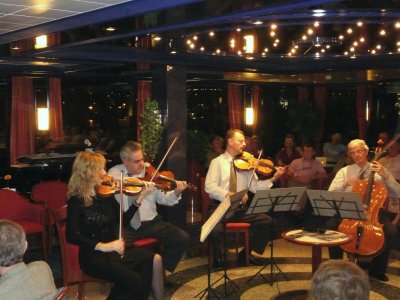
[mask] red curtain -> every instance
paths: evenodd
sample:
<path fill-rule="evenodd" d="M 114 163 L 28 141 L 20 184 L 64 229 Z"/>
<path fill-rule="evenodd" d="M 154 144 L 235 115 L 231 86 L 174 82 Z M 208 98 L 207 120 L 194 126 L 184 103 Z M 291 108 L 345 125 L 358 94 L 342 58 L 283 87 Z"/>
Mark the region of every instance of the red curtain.
<path fill-rule="evenodd" d="M 358 135 L 360 139 L 364 139 L 366 138 L 367 126 L 366 117 L 365 110 L 366 112 L 367 94 L 367 85 L 363 84 L 356 87 L 356 107 L 357 117 L 358 131 Z"/>
<path fill-rule="evenodd" d="M 306 87 L 298 87 L 298 99 L 300 102 L 304 102 L 309 100 L 308 97 L 309 97 L 308 92 L 308 88 Z"/>
<path fill-rule="evenodd" d="M 62 108 L 61 91 L 61 80 L 58 78 L 50 78 L 48 86 L 49 104 L 50 128 L 50 137 L 54 140 L 60 140 L 63 136 Z"/>
<path fill-rule="evenodd" d="M 10 164 L 15 164 L 18 156 L 29 155 L 34 153 L 34 134 L 35 126 L 34 95 L 32 79 L 23 77 L 12 77 L 12 92 L 10 138 Z"/>
<path fill-rule="evenodd" d="M 152 86 L 150 81 L 139 80 L 138 82 L 137 97 L 137 125 L 138 123 L 137 130 L 137 138 L 139 141 L 141 134 L 139 124 L 141 123 L 144 110 L 144 104 L 146 100 L 151 99 L 151 90 Z"/>
<path fill-rule="evenodd" d="M 229 83 L 227 87 L 228 87 L 228 102 L 229 118 L 229 122 L 230 128 L 235 129 L 240 129 L 241 127 L 241 118 L 243 114 L 242 99 L 242 85 L 238 84 Z"/>
<path fill-rule="evenodd" d="M 253 85 L 252 88 L 252 96 L 254 115 L 254 132 L 257 132 L 258 122 L 259 101 L 260 89 L 259 85 Z"/>
<path fill-rule="evenodd" d="M 320 110 L 319 120 L 320 118 L 320 125 L 316 134 L 314 143 L 316 148 L 317 153 L 319 153 L 322 142 L 326 112 L 326 88 L 325 86 L 321 86 L 319 87 L 315 87 L 314 90 L 314 102 L 315 106 Z"/>

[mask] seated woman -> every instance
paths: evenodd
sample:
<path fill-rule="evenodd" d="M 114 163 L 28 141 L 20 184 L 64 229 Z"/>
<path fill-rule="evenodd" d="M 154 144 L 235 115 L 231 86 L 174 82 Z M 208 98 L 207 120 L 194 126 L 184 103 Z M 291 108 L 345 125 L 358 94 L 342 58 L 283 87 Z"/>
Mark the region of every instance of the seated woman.
<path fill-rule="evenodd" d="M 95 189 L 100 183 L 102 178 L 105 174 L 105 159 L 101 154 L 90 152 L 80 152 L 75 159 L 70 180 L 68 186 L 68 196 L 67 241 L 79 245 L 79 262 L 82 270 L 89 275 L 110 281 L 114 284 L 108 299 L 147 299 L 152 288 L 154 299 L 163 299 L 163 270 L 161 256 L 152 253 L 143 249 L 137 248 L 132 245 L 125 245 L 123 240 L 118 238 L 119 220 L 119 204 L 115 201 L 114 194 L 109 197 L 100 197 L 95 194 Z M 129 223 L 146 193 L 152 190 L 155 186 L 150 186 L 145 189 L 124 214 L 124 223 Z"/>

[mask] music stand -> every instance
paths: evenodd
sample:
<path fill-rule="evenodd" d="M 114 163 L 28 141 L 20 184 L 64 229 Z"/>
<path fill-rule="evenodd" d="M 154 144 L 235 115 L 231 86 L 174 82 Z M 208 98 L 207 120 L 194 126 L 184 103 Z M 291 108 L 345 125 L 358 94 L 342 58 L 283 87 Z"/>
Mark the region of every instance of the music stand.
<path fill-rule="evenodd" d="M 358 192 L 335 192 L 323 190 L 307 190 L 307 194 L 310 202 L 313 209 L 314 215 L 321 216 L 344 218 L 348 219 L 363 220 L 367 219 L 362 201 Z"/>
<path fill-rule="evenodd" d="M 262 213 L 269 213 L 273 221 L 270 227 L 271 245 L 270 259 L 258 272 L 247 281 L 247 284 L 258 275 L 259 275 L 272 286 L 275 278 L 281 273 L 288 281 L 287 277 L 275 262 L 273 257 L 274 245 L 274 212 L 279 212 L 296 211 L 300 201 L 306 190 L 306 187 L 292 187 L 290 188 L 282 188 L 257 191 L 246 213 L 247 215 Z M 270 278 L 268 281 L 261 272 L 270 264 Z M 274 277 L 273 271 L 275 266 L 279 273 Z"/>
<path fill-rule="evenodd" d="M 210 257 L 211 249 L 211 243 L 209 243 L 209 253 L 208 257 L 207 278 L 207 287 L 196 295 L 195 294 L 195 298 L 199 296 L 201 300 L 207 293 L 209 298 L 211 293 L 218 299 L 223 296 L 218 293 L 212 286 L 219 282 L 220 280 L 224 279 L 224 285 L 225 297 L 229 296 L 227 295 L 227 286 L 228 282 L 232 284 L 236 289 L 240 288 L 228 277 L 227 272 L 227 258 L 226 235 L 226 223 L 228 219 L 232 217 L 235 213 L 241 206 L 241 201 L 245 195 L 248 191 L 248 189 L 245 189 L 234 194 L 230 196 L 226 196 L 224 200 L 220 203 L 218 207 L 203 225 L 201 229 L 200 240 L 203 244 L 207 238 L 216 225 L 221 222 L 223 223 L 224 233 L 223 243 L 224 251 L 224 272 L 222 276 L 212 283 L 211 282 L 211 261 Z M 233 291 L 236 292 L 236 291 L 233 287 Z"/>

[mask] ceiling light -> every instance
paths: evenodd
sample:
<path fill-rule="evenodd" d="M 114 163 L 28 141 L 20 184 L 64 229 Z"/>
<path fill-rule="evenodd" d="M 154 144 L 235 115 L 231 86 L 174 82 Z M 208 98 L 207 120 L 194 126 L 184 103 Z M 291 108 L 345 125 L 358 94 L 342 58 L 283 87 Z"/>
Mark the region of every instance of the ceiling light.
<path fill-rule="evenodd" d="M 400 22 L 396 22 L 394 26 L 395 26 L 396 29 L 400 29 Z"/>
<path fill-rule="evenodd" d="M 362 37 L 358 40 L 363 43 L 365 42 L 365 38 L 363 37 Z"/>
<path fill-rule="evenodd" d="M 358 21 L 357 24 L 358 27 L 360 27 L 364 24 L 360 21 Z"/>
<path fill-rule="evenodd" d="M 212 37 L 216 34 L 212 31 L 210 31 L 209 34 L 210 37 Z"/>
<path fill-rule="evenodd" d="M 107 27 L 104 29 L 109 32 L 112 32 L 116 30 L 116 28 L 111 26 Z"/>
<path fill-rule="evenodd" d="M 158 36 L 154 36 L 153 40 L 158 41 L 162 40 L 161 39 L 161 37 L 157 35 Z"/>
<path fill-rule="evenodd" d="M 259 20 L 256 21 L 252 23 L 255 25 L 259 25 L 263 24 L 263 22 Z"/>
<path fill-rule="evenodd" d="M 386 35 L 386 31 L 382 29 L 379 33 L 381 36 L 385 36 Z"/>
<path fill-rule="evenodd" d="M 274 30 L 278 27 L 277 26 L 276 24 L 271 24 L 271 26 L 270 26 L 272 30 Z"/>
<path fill-rule="evenodd" d="M 307 30 L 307 32 L 310 36 L 311 35 L 315 32 L 310 28 Z"/>
<path fill-rule="evenodd" d="M 196 36 L 197 35 L 193 36 L 193 40 L 195 40 L 195 41 L 199 38 Z"/>
<path fill-rule="evenodd" d="M 317 9 L 313 10 L 313 16 L 316 17 L 321 17 L 325 15 L 325 10 L 320 9 Z"/>
<path fill-rule="evenodd" d="M 314 23 L 314 27 L 319 27 L 319 22 L 317 21 L 315 22 Z"/>
<path fill-rule="evenodd" d="M 352 34 L 353 31 L 352 28 L 348 28 L 347 31 L 348 34 Z"/>
<path fill-rule="evenodd" d="M 200 50 L 203 51 L 206 49 L 204 47 L 200 47 Z"/>
<path fill-rule="evenodd" d="M 274 37 L 276 33 L 274 32 L 276 31 L 271 31 L 270 34 L 271 37 Z"/>
<path fill-rule="evenodd" d="M 40 35 L 42 36 L 37 36 L 35 39 L 35 43 L 34 47 L 35 49 L 39 49 L 47 47 L 47 35 Z"/>
<path fill-rule="evenodd" d="M 344 36 L 343 35 L 339 35 L 339 39 L 342 40 L 344 39 Z"/>

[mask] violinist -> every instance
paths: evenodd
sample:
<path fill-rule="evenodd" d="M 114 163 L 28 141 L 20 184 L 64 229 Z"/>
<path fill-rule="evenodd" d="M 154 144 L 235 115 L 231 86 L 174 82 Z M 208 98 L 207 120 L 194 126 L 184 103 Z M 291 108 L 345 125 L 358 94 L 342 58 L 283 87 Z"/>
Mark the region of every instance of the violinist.
<path fill-rule="evenodd" d="M 253 192 L 260 189 L 269 189 L 283 172 L 283 168 L 277 168 L 277 171 L 271 179 L 258 180 L 256 174 L 251 182 L 253 172 L 251 170 L 247 171 L 236 171 L 232 170 L 233 159 L 237 156 L 242 154 L 246 145 L 244 135 L 242 131 L 237 129 L 231 129 L 227 131 L 226 140 L 226 151 L 211 161 L 209 169 L 206 176 L 205 185 L 205 189 L 213 201 L 209 207 L 209 216 L 213 213 L 225 196 L 247 188 L 251 180 L 250 191 Z M 268 242 L 272 237 L 268 237 L 269 230 L 273 220 L 266 214 L 258 214 L 256 215 L 246 215 L 240 216 L 228 221 L 241 221 L 251 223 L 250 232 L 250 260 L 252 264 L 261 264 L 255 257 L 251 255 L 252 250 L 262 255 Z M 210 241 L 213 247 L 213 265 L 216 269 L 221 266 L 221 258 L 222 256 L 220 243 L 224 225 L 220 223 L 216 225 L 210 235 Z M 239 255 L 239 262 L 244 263 L 246 254 L 242 251 Z M 245 195 L 241 202 L 245 205 L 249 197 Z"/>
<path fill-rule="evenodd" d="M 184 230 L 170 223 L 163 220 L 157 213 L 157 204 L 161 205 L 172 206 L 176 204 L 180 201 L 182 192 L 186 189 L 187 185 L 185 181 L 176 181 L 176 189 L 166 192 L 156 188 L 150 193 L 145 196 L 140 207 L 136 213 L 132 218 L 129 225 L 125 230 L 125 238 L 127 242 L 132 242 L 136 240 L 150 237 L 155 238 L 163 244 L 164 248 L 163 256 L 164 266 L 166 270 L 173 272 L 190 242 L 190 237 Z M 141 144 L 132 141 L 125 144 L 120 151 L 120 156 L 122 164 L 114 166 L 108 171 L 108 175 L 112 176 L 113 178 L 118 179 L 122 171 L 125 178 L 133 177 L 142 178 L 146 176 L 151 166 L 144 162 L 144 156 Z M 124 195 L 123 198 L 125 203 L 124 207 L 129 207 L 129 204 L 135 201 L 138 196 L 130 196 Z M 116 195 L 117 202 L 120 196 Z"/>
<path fill-rule="evenodd" d="M 400 191 L 400 186 L 389 171 L 383 167 L 378 161 L 368 162 L 368 151 L 369 149 L 364 140 L 356 139 L 349 142 L 347 147 L 349 156 L 351 157 L 354 163 L 343 168 L 338 171 L 328 190 L 331 191 L 345 191 L 350 192 L 355 184 L 361 179 L 368 178 L 371 171 L 375 173 L 374 177 L 375 181 L 383 184 L 390 193 L 398 194 Z M 396 236 L 396 229 L 390 221 L 382 217 L 382 208 L 379 212 L 379 222 L 383 225 L 383 229 L 385 240 L 385 245 L 381 252 L 373 258 L 369 271 L 369 275 L 381 281 L 388 281 L 386 274 L 387 266 L 391 249 Z M 330 258 L 339 259 L 343 257 L 343 251 L 337 247 L 330 247 L 329 252 Z M 332 218 L 328 220 L 327 227 L 336 231 L 340 222 L 337 218 Z"/>
<path fill-rule="evenodd" d="M 107 299 L 123 300 L 134 299 L 147 299 L 151 288 L 153 291 L 153 298 L 162 300 L 164 290 L 162 260 L 159 255 L 126 243 L 120 237 L 119 227 L 120 219 L 120 208 L 113 197 L 101 197 L 95 194 L 95 189 L 100 183 L 105 172 L 105 159 L 101 154 L 90 152 L 80 152 L 73 163 L 72 174 L 68 184 L 68 204 L 66 230 L 66 235 L 68 242 L 79 245 L 79 263 L 82 270 L 89 275 L 113 282 L 114 285 Z M 123 219 L 129 222 L 130 218 L 136 211 L 142 200 L 140 197 L 135 203 L 128 207 Z M 143 194 L 151 192 L 150 186 Z"/>

